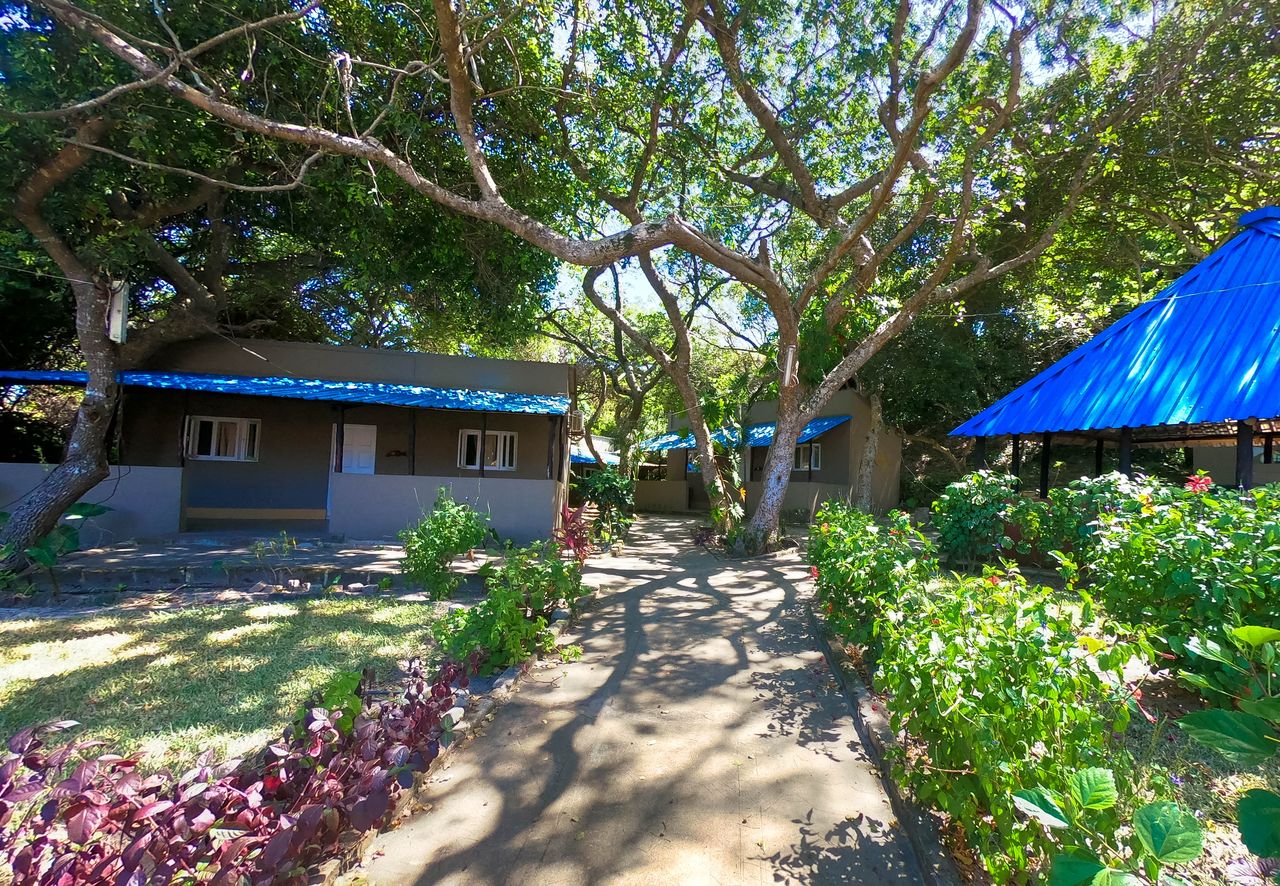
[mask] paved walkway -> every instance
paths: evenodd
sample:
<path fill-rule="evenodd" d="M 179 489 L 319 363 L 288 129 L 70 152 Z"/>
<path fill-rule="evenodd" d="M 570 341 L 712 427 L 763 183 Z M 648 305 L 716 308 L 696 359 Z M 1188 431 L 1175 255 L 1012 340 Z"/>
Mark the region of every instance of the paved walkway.
<path fill-rule="evenodd" d="M 796 554 L 780 560 L 725 562 L 691 546 L 689 523 L 651 516 L 636 524 L 625 557 L 592 560 L 587 581 L 601 588 L 596 605 L 582 618 L 577 639 L 585 653 L 577 663 L 544 667 L 530 674 L 515 697 L 435 776 L 426 798 L 430 809 L 378 838 L 364 875 L 375 884 L 593 884 L 920 883 L 912 855 L 852 723 L 851 716 L 810 634 L 801 598 L 808 590 L 807 571 Z"/>

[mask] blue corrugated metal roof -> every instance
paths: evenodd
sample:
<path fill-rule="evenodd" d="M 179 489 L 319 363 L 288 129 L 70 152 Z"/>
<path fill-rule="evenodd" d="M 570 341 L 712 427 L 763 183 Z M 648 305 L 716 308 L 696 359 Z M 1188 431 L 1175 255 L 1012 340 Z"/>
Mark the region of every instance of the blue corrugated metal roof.
<path fill-rule="evenodd" d="M 952 432 L 961 436 L 993 436 L 1227 422 L 1247 419 L 1280 417 L 1280 207 L 1264 207 L 1240 218 L 1243 230 L 1156 296 Z"/>
<path fill-rule="evenodd" d="M 571 463 L 574 464 L 592 465 L 597 464 L 597 460 L 591 455 L 575 451 L 571 453 Z M 610 453 L 601 453 L 601 457 L 604 461 L 606 465 L 615 466 L 619 464 L 620 460 L 618 455 Z"/>
<path fill-rule="evenodd" d="M 536 395 L 494 391 L 438 388 L 415 385 L 284 377 L 261 377 L 149 371 L 127 371 L 120 374 L 120 382 L 127 386 L 346 403 L 353 403 L 490 412 L 555 415 L 568 413 L 570 404 L 568 396 Z M 0 381 L 39 383 L 83 384 L 88 380 L 86 372 L 0 370 Z"/>
<path fill-rule="evenodd" d="M 684 434 L 672 432 L 649 439 L 640 444 L 640 450 L 649 452 L 696 448 L 696 442 L 691 432 Z M 798 439 L 798 443 L 806 443 L 851 419 L 848 415 L 817 417 L 805 425 Z M 748 443 L 752 447 L 767 447 L 772 444 L 777 423 L 761 423 L 748 426 L 746 430 Z M 736 447 L 740 444 L 737 428 L 722 428 L 712 433 L 712 439 L 725 446 Z"/>

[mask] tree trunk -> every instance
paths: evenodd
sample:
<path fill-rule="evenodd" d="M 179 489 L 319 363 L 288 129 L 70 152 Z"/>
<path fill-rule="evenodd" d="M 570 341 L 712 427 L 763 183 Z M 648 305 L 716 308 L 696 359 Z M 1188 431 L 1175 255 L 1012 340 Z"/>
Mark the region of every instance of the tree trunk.
<path fill-rule="evenodd" d="M 51 531 L 68 508 L 108 476 L 107 434 L 118 400 L 118 360 L 114 344 L 106 337 L 104 329 L 110 292 L 108 285 L 100 280 L 95 283 L 74 283 L 77 334 L 89 374 L 83 398 L 78 407 L 64 460 L 18 502 L 0 535 L 0 547 L 7 547 L 11 552 L 2 565 L 6 568 L 18 568 L 26 564 L 25 550 Z"/>
<path fill-rule="evenodd" d="M 855 506 L 868 513 L 872 512 L 874 505 L 874 469 L 879 437 L 883 428 L 882 405 L 878 393 L 872 393 L 869 398 L 870 410 L 870 423 L 860 462 L 854 489 L 855 495 L 854 502 Z"/>
<path fill-rule="evenodd" d="M 781 403 L 773 441 L 768 451 L 763 473 L 761 497 L 747 527 L 745 543 L 750 549 L 757 552 L 767 550 L 776 540 L 781 513 L 794 464 L 797 441 L 805 423 L 803 417 L 794 409 L 784 416 Z"/>
<path fill-rule="evenodd" d="M 118 348 L 106 335 L 106 320 L 110 295 L 109 281 L 91 271 L 45 220 L 39 206 L 51 190 L 74 174 L 87 160 L 89 152 L 71 142 L 19 187 L 12 210 L 69 280 L 75 300 L 77 339 L 89 373 L 84 395 L 77 411 L 63 461 L 18 502 L 0 533 L 0 549 L 9 550 L 2 565 L 13 570 L 26 564 L 25 550 L 50 532 L 67 508 L 109 475 L 106 453 L 107 434 L 118 401 Z M 76 133 L 79 141 L 94 142 L 108 126 L 101 117 L 82 122 Z"/>
<path fill-rule="evenodd" d="M 617 423 L 619 433 L 616 441 L 619 460 L 618 470 L 624 476 L 630 477 L 635 474 L 636 466 L 633 462 L 635 457 L 636 432 L 642 419 L 645 404 L 643 398 L 636 397 L 631 399 L 628 408 L 621 421 Z"/>

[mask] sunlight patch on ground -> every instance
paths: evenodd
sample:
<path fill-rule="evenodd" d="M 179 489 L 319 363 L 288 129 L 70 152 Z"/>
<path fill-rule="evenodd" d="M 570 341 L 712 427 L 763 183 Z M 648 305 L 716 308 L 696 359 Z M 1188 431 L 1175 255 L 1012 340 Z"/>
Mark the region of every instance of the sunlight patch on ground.
<path fill-rule="evenodd" d="M 279 629 L 282 625 L 276 622 L 257 622 L 251 624 L 241 625 L 212 632 L 205 637 L 205 642 L 211 644 L 218 644 L 238 641 L 247 637 L 263 635 Z"/>
<path fill-rule="evenodd" d="M 73 671 L 83 666 L 147 655 L 154 655 L 159 649 L 153 644 L 136 644 L 139 635 L 132 633 L 108 633 L 49 643 L 33 643 L 19 646 L 4 653 L 4 663 L 0 665 L 0 687 L 19 680 L 35 680 Z"/>
<path fill-rule="evenodd" d="M 299 610 L 294 604 L 272 603 L 251 606 L 243 611 L 248 618 L 259 619 L 285 617 L 298 615 Z"/>
<path fill-rule="evenodd" d="M 439 610 L 435 603 L 408 603 L 386 598 L 325 598 L 286 603 L 191 607 L 142 616 L 35 619 L 0 625 L 0 741 L 27 725 L 58 719 L 74 719 L 84 724 L 67 736 L 78 740 L 101 739 L 123 754 L 146 750 L 144 769 L 187 769 L 203 748 L 213 748 L 220 757 L 253 753 L 275 738 L 308 698 L 342 673 L 372 667 L 381 680 L 395 674 L 398 660 L 431 653 L 431 626 Z"/>

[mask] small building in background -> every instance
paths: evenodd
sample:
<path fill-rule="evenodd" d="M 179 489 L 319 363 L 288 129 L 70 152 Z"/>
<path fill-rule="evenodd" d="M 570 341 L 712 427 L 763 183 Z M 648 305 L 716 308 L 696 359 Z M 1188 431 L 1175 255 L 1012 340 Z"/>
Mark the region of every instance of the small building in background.
<path fill-rule="evenodd" d="M 899 503 L 902 448 L 902 437 L 896 430 L 883 426 L 872 429 L 872 413 L 869 398 L 851 387 L 838 391 L 818 416 L 808 423 L 800 435 L 794 455 L 794 463 L 783 506 L 784 510 L 810 517 L 824 501 L 835 500 L 849 502 L 856 499 L 855 487 L 870 432 L 877 435 L 871 478 L 872 507 L 878 512 L 888 511 Z M 679 420 L 672 419 L 670 432 L 639 444 L 648 464 L 664 463 L 662 472 L 642 469 L 636 492 L 637 509 L 657 512 L 702 511 L 709 509 L 709 498 L 697 463 L 696 446 L 691 432 L 679 428 Z M 774 436 L 777 404 L 772 401 L 754 405 L 746 417 L 746 434 L 749 447 L 749 466 L 744 477 L 746 511 L 753 512 L 760 499 L 765 461 Z M 740 451 L 736 432 L 731 429 L 713 430 L 713 437 L 727 452 L 720 458 L 726 462 Z"/>
<path fill-rule="evenodd" d="M 1107 454 L 1114 451 L 1118 470 L 1130 474 L 1132 446 L 1188 448 L 1191 468 L 1207 470 L 1219 485 L 1247 488 L 1259 483 L 1280 482 L 1273 445 L 1280 426 L 1280 207 L 1268 206 L 1242 215 L 1236 235 L 1151 299 L 953 431 L 952 435 L 976 437 L 976 462 L 982 467 L 988 442 L 1012 438 L 1015 472 L 1026 442 L 1039 444 L 1041 496 L 1047 495 L 1053 443 L 1093 444 L 1097 474 L 1111 468 Z"/>
<path fill-rule="evenodd" d="M 617 467 L 620 463 L 620 458 L 610 438 L 592 434 L 590 446 L 585 438 L 573 441 L 571 445 L 570 456 L 571 472 L 573 476 L 580 477 L 601 469 L 600 459 L 604 462 L 603 467 Z M 599 456 L 600 460 L 592 452 L 592 447 Z"/>

